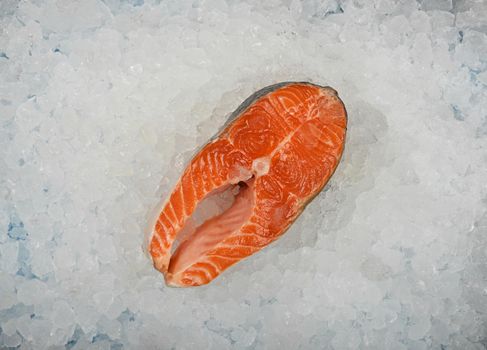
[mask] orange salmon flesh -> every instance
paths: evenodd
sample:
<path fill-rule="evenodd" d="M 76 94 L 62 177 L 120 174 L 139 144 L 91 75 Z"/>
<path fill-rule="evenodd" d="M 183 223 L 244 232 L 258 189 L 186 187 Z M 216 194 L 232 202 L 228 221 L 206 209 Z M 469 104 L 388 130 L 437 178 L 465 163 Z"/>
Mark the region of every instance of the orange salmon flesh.
<path fill-rule="evenodd" d="M 209 283 L 232 265 L 262 249 L 281 236 L 297 218 L 306 206 L 322 189 L 335 171 L 343 152 L 346 132 L 347 118 L 345 107 L 334 89 L 307 83 L 286 82 L 266 87 L 250 97 L 233 113 L 224 129 L 206 144 L 190 161 L 152 226 L 148 248 L 155 267 L 164 275 L 167 285 L 178 287 L 200 286 Z"/>

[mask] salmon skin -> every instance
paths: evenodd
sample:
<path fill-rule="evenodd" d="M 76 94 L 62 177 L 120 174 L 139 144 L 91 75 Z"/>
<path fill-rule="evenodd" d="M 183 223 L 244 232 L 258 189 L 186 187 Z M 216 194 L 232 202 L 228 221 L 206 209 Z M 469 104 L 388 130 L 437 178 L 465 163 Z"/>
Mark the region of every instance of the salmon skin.
<path fill-rule="evenodd" d="M 262 249 L 281 236 L 297 218 L 307 205 L 323 188 L 334 172 L 339 162 L 344 148 L 347 120 L 346 110 L 335 89 L 304 82 L 284 82 L 261 89 L 244 101 L 230 117 L 223 129 L 195 154 L 187 166 L 152 226 L 148 249 L 156 269 L 163 273 L 167 285 L 178 287 L 200 286 L 210 282 L 232 265 Z M 211 208 L 210 213 L 205 213 L 205 207 Z"/>

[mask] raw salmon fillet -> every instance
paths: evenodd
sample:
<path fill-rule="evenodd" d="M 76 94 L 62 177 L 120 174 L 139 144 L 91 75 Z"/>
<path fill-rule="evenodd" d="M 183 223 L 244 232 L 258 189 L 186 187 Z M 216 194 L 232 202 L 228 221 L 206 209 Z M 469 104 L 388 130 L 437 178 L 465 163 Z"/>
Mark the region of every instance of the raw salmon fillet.
<path fill-rule="evenodd" d="M 189 163 L 160 212 L 153 226 L 148 248 L 156 268 L 163 273 L 167 284 L 178 287 L 197 286 L 207 284 L 232 265 L 260 250 L 281 236 L 297 218 L 306 206 L 321 190 L 335 171 L 343 152 L 347 121 L 346 111 L 335 90 L 308 83 L 285 82 L 264 88 L 247 99 L 230 117 L 224 129 L 206 144 Z M 204 214 L 204 206 L 210 203 L 213 209 L 220 199 L 224 204 L 211 214 Z"/>

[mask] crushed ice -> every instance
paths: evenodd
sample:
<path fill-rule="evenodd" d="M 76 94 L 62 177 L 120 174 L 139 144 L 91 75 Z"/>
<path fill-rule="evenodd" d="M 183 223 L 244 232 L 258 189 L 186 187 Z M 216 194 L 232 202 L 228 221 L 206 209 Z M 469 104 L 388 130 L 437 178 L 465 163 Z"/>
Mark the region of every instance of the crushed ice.
<path fill-rule="evenodd" d="M 106 349 L 157 348 L 267 349 L 358 348 L 383 349 L 483 349 L 487 344 L 487 157 L 487 1 L 407 0 L 146 1 L 142 0 L 30 1 L 4 0 L 0 4 L 0 348 Z M 261 87 L 285 80 L 308 80 L 337 88 L 349 111 L 349 130 L 345 156 L 327 190 L 318 196 L 284 237 L 267 250 L 239 264 L 206 287 L 184 290 L 168 289 L 140 248 L 149 211 L 166 195 L 192 153 L 223 125 L 227 117 L 244 99 Z"/>

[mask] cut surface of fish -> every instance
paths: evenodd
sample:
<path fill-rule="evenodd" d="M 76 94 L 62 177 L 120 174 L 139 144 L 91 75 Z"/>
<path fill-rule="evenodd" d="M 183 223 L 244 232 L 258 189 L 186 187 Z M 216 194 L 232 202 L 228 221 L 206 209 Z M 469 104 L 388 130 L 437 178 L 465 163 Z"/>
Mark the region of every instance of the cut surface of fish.
<path fill-rule="evenodd" d="M 197 286 L 207 284 L 232 265 L 262 249 L 281 236 L 297 218 L 308 203 L 320 192 L 334 172 L 340 160 L 344 147 L 347 119 L 345 108 L 336 91 L 329 87 L 323 87 L 309 83 L 288 82 L 269 86 L 253 94 L 233 113 L 224 129 L 193 156 L 153 224 L 148 248 L 155 267 L 163 274 L 168 285 L 179 287 Z"/>

